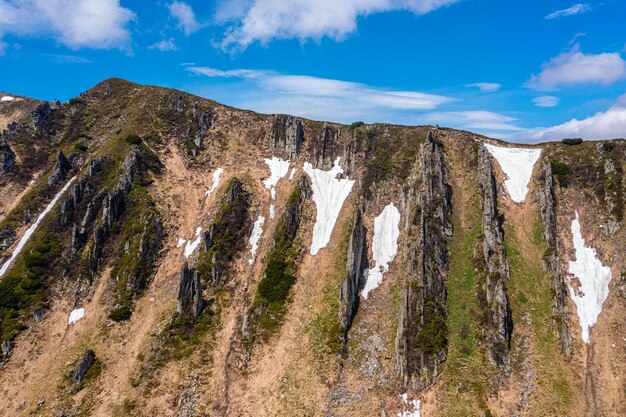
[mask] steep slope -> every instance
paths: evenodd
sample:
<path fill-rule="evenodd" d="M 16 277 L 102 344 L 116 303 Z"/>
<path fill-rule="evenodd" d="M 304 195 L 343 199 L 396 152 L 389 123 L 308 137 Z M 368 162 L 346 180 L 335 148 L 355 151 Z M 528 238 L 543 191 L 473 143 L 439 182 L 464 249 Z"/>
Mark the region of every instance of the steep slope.
<path fill-rule="evenodd" d="M 455 416 L 624 415 L 626 400 L 625 282 L 624 175 L 626 141 L 548 143 L 522 147 L 447 128 L 324 123 L 283 115 L 265 115 L 234 109 L 181 92 L 109 79 L 66 103 L 49 104 L 26 99 L 0 102 L 3 125 L 0 183 L 7 192 L 0 197 L 0 346 L 0 415 L 233 416 L 288 415 L 352 416 L 389 415 Z M 607 296 L 595 297 L 585 288 L 609 277 Z M 595 323 L 586 331 L 588 312 L 593 310 Z M 514 155 L 528 156 L 521 164 Z M 601 267 L 581 268 L 584 262 Z"/>

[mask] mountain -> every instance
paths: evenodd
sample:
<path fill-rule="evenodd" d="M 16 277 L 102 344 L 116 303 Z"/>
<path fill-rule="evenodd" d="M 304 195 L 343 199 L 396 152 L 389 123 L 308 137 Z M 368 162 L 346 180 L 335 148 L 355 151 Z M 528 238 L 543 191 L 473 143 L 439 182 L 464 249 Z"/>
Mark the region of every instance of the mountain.
<path fill-rule="evenodd" d="M 617 416 L 626 414 L 626 304 L 624 202 L 625 140 L 587 141 L 572 139 L 535 145 L 516 145 L 442 127 L 354 123 L 350 126 L 239 110 L 178 91 L 108 79 L 66 103 L 51 103 L 11 96 L 0 103 L 0 255 L 0 416 Z"/>

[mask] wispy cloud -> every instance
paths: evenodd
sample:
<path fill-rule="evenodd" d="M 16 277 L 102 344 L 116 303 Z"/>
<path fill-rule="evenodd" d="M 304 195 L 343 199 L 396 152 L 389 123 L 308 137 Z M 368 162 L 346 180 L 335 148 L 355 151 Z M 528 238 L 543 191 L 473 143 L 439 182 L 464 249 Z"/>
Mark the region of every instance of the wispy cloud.
<path fill-rule="evenodd" d="M 371 86 L 360 83 L 302 75 L 288 75 L 266 70 L 236 69 L 225 70 L 208 67 L 191 66 L 184 69 L 190 73 L 210 78 L 205 85 L 195 88 L 195 93 L 224 101 L 233 106 L 250 109 L 265 113 L 287 113 L 316 119 L 347 123 L 359 120 L 374 122 L 406 123 L 418 113 L 434 109 L 456 100 L 451 97 L 414 91 L 396 90 Z"/>
<path fill-rule="evenodd" d="M 339 40 L 356 31 L 358 17 L 376 13 L 397 10 L 406 10 L 418 15 L 426 14 L 436 9 L 456 3 L 460 0 L 323 0 L 221 0 L 216 15 L 219 21 L 227 25 L 226 33 L 221 46 L 226 49 L 238 48 L 243 50 L 256 41 L 266 44 L 275 39 L 297 39 L 304 41 L 309 39 L 318 40 L 324 37 Z"/>
<path fill-rule="evenodd" d="M 130 48 L 130 32 L 128 28 L 129 23 L 135 19 L 135 14 L 130 10 L 121 6 L 118 0 L 91 0 L 86 2 L 78 0 L 0 0 L 0 39 L 3 35 L 10 34 L 17 36 L 42 37 L 50 38 L 72 49 L 78 49 L 84 47 L 98 49 L 110 49 L 114 48 L 125 49 Z"/>
<path fill-rule="evenodd" d="M 171 38 L 165 39 L 164 39 L 149 46 L 149 49 L 154 49 L 158 50 L 162 52 L 171 51 L 175 51 L 178 49 L 173 38 L 169 37 Z"/>
<path fill-rule="evenodd" d="M 573 119 L 565 123 L 551 127 L 534 129 L 520 135 L 519 139 L 535 142 L 558 140 L 569 137 L 580 137 L 586 139 L 603 139 L 626 138 L 626 95 L 622 95 L 607 111 L 600 112 L 581 120 Z"/>
<path fill-rule="evenodd" d="M 592 6 L 589 4 L 578 3 L 568 8 L 555 11 L 545 16 L 544 20 L 553 20 L 557 18 L 582 14 L 586 13 L 592 10 Z"/>
<path fill-rule="evenodd" d="M 56 54 L 44 54 L 49 58 L 51 62 L 58 64 L 88 64 L 94 62 L 81 56 L 74 55 Z"/>
<path fill-rule="evenodd" d="M 501 84 L 497 83 L 483 82 L 479 82 L 477 83 L 468 84 L 465 86 L 470 87 L 474 87 L 479 89 L 484 92 L 496 92 L 500 90 L 501 86 Z"/>
<path fill-rule="evenodd" d="M 187 3 L 179 1 L 175 1 L 167 6 L 171 16 L 177 21 L 179 28 L 183 31 L 186 36 L 190 35 L 198 31 L 204 27 L 197 19 L 192 7 Z"/>
<path fill-rule="evenodd" d="M 612 53 L 588 54 L 581 52 L 579 46 L 575 45 L 572 49 L 553 58 L 548 62 L 544 64 L 541 73 L 532 76 L 528 83 L 531 88 L 544 89 L 552 89 L 561 86 L 588 84 L 596 84 L 609 85 L 626 77 L 626 62 L 618 52 Z"/>
<path fill-rule="evenodd" d="M 532 101 L 535 106 L 540 107 L 546 108 L 553 107 L 557 106 L 560 102 L 560 98 L 553 96 L 546 96 L 548 95 L 544 96 L 535 97 Z"/>
<path fill-rule="evenodd" d="M 525 130 L 525 129 L 516 125 L 518 119 L 495 112 L 482 110 L 470 110 L 465 111 L 431 112 L 420 116 L 419 120 L 429 124 L 439 124 L 465 130 L 480 132 L 489 136 L 500 138 L 505 138 Z"/>

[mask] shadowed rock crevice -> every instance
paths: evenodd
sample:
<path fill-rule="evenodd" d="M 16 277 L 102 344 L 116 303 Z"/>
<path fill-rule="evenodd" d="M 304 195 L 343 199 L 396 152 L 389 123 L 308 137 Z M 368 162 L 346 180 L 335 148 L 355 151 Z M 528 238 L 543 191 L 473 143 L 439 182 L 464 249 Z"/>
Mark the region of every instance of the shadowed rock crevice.
<path fill-rule="evenodd" d="M 270 147 L 281 149 L 285 152 L 287 159 L 295 159 L 300 153 L 304 136 L 304 128 L 301 120 L 293 116 L 283 115 L 276 115 L 272 128 L 270 136 Z"/>
<path fill-rule="evenodd" d="M 447 244 L 452 234 L 451 212 L 452 214 L 451 189 L 447 182 L 446 166 L 441 148 L 436 142 L 433 135 L 430 131 L 419 153 L 416 169 L 410 177 L 411 185 L 406 200 L 406 227 L 409 236 L 416 236 L 410 241 L 408 253 L 408 274 L 402 294 L 402 307 L 396 342 L 397 363 L 402 383 L 417 390 L 422 389 L 431 382 L 442 370 L 441 365 L 447 357 L 447 346 L 446 305 L 447 289 L 445 283 L 449 257 Z"/>

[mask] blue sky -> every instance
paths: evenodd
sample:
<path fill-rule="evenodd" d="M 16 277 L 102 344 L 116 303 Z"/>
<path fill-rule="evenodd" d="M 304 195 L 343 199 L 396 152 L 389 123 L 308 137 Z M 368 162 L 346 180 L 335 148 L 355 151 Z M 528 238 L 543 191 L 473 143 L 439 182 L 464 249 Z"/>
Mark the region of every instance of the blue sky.
<path fill-rule="evenodd" d="M 566 137 L 605 138 L 626 137 L 626 1 L 613 0 L 582 2 L 573 1 L 419 0 L 228 0 L 209 1 L 71 0 L 0 0 L 0 91 L 51 100 L 72 98 L 105 78 L 116 76 L 140 83 L 176 88 L 238 107 L 270 113 L 290 113 L 312 118 L 349 123 L 356 120 L 410 124 L 436 124 L 470 130 L 500 138 L 528 142 L 559 139 Z"/>

